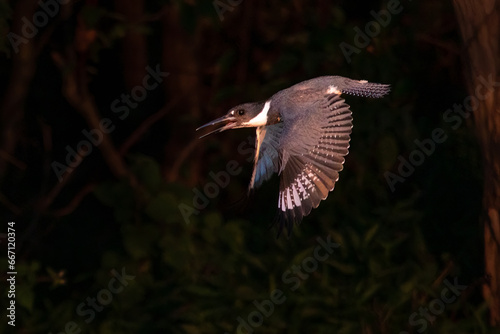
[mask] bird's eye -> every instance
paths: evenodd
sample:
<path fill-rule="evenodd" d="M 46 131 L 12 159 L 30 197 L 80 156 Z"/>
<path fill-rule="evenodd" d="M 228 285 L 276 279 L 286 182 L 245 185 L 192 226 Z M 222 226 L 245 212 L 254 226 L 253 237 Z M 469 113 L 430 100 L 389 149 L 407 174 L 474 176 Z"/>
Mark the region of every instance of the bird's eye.
<path fill-rule="evenodd" d="M 239 116 L 240 115 L 241 116 L 245 114 L 245 110 L 241 109 L 240 108 L 237 112 Z"/>

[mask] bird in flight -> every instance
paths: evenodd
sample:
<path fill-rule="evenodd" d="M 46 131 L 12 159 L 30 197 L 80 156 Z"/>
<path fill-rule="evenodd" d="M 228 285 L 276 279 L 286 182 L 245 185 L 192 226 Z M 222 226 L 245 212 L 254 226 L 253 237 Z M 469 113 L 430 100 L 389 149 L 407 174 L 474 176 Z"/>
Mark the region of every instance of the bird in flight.
<path fill-rule="evenodd" d="M 323 201 L 333 189 L 339 178 L 339 173 L 343 168 L 344 158 L 348 153 L 349 144 L 352 127 L 352 117 L 350 107 L 340 95 L 344 94 L 375 98 L 381 98 L 391 90 L 388 84 L 371 83 L 364 80 L 355 80 L 339 76 L 323 76 L 302 82 L 278 92 L 265 101 L 238 105 L 230 110 L 227 114 L 200 127 L 197 130 L 214 125 L 224 125 L 199 138 L 230 129 L 256 127 L 256 142 L 254 168 L 248 191 L 258 187 L 275 173 L 279 173 L 280 179 L 278 202 L 278 236 L 285 227 L 290 235 L 294 223 L 298 223 Z"/>

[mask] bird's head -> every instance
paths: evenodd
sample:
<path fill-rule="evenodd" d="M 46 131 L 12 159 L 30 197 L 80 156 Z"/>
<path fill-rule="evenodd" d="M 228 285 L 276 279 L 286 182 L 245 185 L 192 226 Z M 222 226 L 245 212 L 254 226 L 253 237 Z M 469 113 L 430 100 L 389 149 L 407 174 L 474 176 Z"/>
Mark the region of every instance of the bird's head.
<path fill-rule="evenodd" d="M 200 137 L 202 138 L 211 134 L 220 132 L 231 129 L 262 126 L 268 124 L 268 113 L 270 106 L 270 102 L 260 102 L 256 103 L 247 103 L 239 105 L 231 109 L 227 114 L 208 123 L 196 129 L 197 131 L 203 128 L 214 125 L 224 125 Z"/>

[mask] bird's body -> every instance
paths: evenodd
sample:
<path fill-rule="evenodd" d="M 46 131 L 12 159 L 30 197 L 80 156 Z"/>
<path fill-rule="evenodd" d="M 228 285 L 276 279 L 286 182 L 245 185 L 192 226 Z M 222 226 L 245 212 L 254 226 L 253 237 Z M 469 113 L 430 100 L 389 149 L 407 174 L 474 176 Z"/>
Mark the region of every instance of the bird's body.
<path fill-rule="evenodd" d="M 201 127 L 229 122 L 223 127 L 208 134 L 233 128 L 250 127 L 257 127 L 255 163 L 249 189 L 257 188 L 275 173 L 280 174 L 280 186 L 278 198 L 278 206 L 280 230 L 285 226 L 290 233 L 294 222 L 298 222 L 323 200 L 333 188 L 343 167 L 344 157 L 348 152 L 352 122 L 352 118 L 350 108 L 341 97 L 342 93 L 360 96 L 378 98 L 383 96 L 389 92 L 389 85 L 380 84 L 350 79 L 338 76 L 324 76 L 302 82 L 278 92 L 264 102 L 242 104 L 232 109 L 224 116 Z"/>

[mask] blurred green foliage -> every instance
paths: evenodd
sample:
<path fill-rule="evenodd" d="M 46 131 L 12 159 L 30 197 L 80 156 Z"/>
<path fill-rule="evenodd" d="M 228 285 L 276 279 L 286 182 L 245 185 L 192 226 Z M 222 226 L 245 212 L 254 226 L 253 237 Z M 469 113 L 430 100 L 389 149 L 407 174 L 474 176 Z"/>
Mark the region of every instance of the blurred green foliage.
<path fill-rule="evenodd" d="M 147 10 L 153 14 L 165 5 L 178 6 L 181 24 L 201 49 L 211 43 L 200 58 L 200 67 L 216 68 L 207 85 L 216 87 L 203 106 L 203 119 L 179 106 L 126 157 L 128 166 L 143 188 L 139 195 L 127 180 L 117 180 L 108 175 L 97 151 L 77 170 L 74 183 L 60 195 L 70 199 L 84 183 L 95 182 L 95 188 L 71 214 L 62 217 L 40 216 L 26 204 L 23 215 L 17 217 L 19 242 L 17 269 L 17 332 L 28 333 L 63 332 L 70 321 L 85 333 L 236 333 L 240 317 L 246 321 L 257 309 L 253 301 L 269 300 L 274 289 L 281 290 L 286 298 L 253 332 L 257 333 L 420 333 L 421 326 L 409 324 L 410 316 L 440 296 L 445 278 L 468 286 L 467 290 L 431 322 L 426 321 L 426 333 L 495 333 L 487 324 L 487 309 L 481 295 L 482 269 L 482 232 L 477 220 L 480 213 L 482 179 L 478 148 L 473 134 L 465 125 L 454 131 L 442 119 L 442 112 L 467 96 L 461 80 L 459 57 L 440 44 L 459 45 L 450 3 L 426 1 L 404 3 L 404 10 L 347 65 L 339 46 L 342 41 L 353 43 L 353 28 L 371 20 L 370 11 L 384 8 L 385 2 L 370 3 L 278 1 L 255 5 L 244 2 L 224 14 L 222 23 L 210 2 L 176 1 L 148 3 Z M 245 194 L 252 166 L 236 149 L 251 132 L 242 130 L 205 139 L 184 162 L 175 181 L 166 181 L 165 174 L 189 140 L 196 138 L 195 127 L 236 103 L 261 99 L 300 80 L 328 73 L 392 84 L 391 96 L 378 102 L 348 97 L 355 118 L 350 151 L 334 192 L 297 227 L 291 237 L 275 239 L 275 231 L 268 229 L 276 209 L 277 186 L 276 179 L 263 186 L 249 204 L 233 203 Z M 79 8 L 88 25 L 97 28 L 99 36 L 92 49 L 92 65 L 96 73 L 90 86 L 104 117 L 111 101 L 125 89 L 120 79 L 120 47 L 116 45 L 128 29 L 107 3 L 99 6 Z M 60 96 L 59 82 L 46 51 L 42 55 L 27 105 L 27 117 L 42 119 L 53 128 L 55 143 L 75 143 L 84 124 L 78 115 L 64 114 L 68 107 Z M 406 158 L 415 147 L 414 140 L 427 138 L 435 127 L 442 127 L 450 137 L 409 177 L 391 193 L 383 173 L 397 170 L 399 154 Z M 243 170 L 208 206 L 186 223 L 178 207 L 182 203 L 192 205 L 194 187 L 201 189 L 209 180 L 209 171 L 223 171 L 228 160 L 236 159 Z M 293 290 L 282 275 L 314 254 L 318 238 L 328 239 L 341 245 Z M 135 277 L 88 321 L 77 309 L 109 286 L 113 270 L 123 270 Z M 15 171 L 2 184 L 19 202 L 28 203 L 37 192 L 46 193 L 46 185 L 33 191 L 44 171 L 28 178 Z M 153 94 L 151 104 L 142 104 L 112 136 L 118 144 L 143 120 L 161 107 L 162 98 Z M 148 37 L 152 63 L 158 60 L 160 27 L 155 22 L 138 27 Z M 244 82 L 234 83 L 242 56 L 246 58 Z M 64 158 L 64 144 L 53 148 L 52 159 Z M 44 155 L 37 153 L 29 159 L 28 148 L 20 154 L 33 164 Z M 205 25 L 205 38 L 200 38 L 199 21 Z M 5 320 L 1 322 L 2 333 L 11 330 Z M 68 200 L 59 198 L 55 205 L 66 205 Z M 176 81 L 175 69 L 168 69 L 175 73 L 166 80 Z M 35 129 L 25 135 L 37 137 Z M 29 127 L 35 127 L 36 121 L 27 121 Z M 242 54 L 242 43 L 249 45 Z M 7 268 L 3 255 L 1 266 Z"/>

